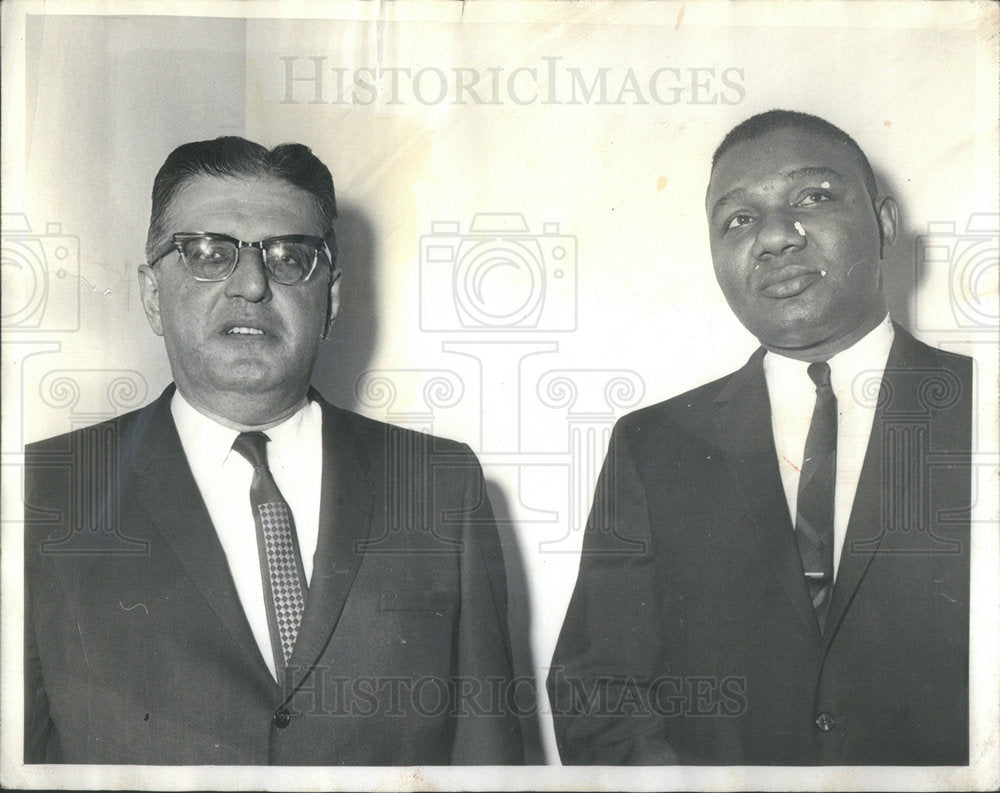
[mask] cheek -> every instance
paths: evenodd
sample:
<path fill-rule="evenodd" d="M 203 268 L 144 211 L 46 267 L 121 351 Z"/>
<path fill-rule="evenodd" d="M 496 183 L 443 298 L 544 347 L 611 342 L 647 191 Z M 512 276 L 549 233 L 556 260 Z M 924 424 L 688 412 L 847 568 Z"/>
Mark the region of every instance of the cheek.
<path fill-rule="evenodd" d="M 748 259 L 730 246 L 717 246 L 712 251 L 715 274 L 720 285 L 724 288 L 736 289 L 745 288 L 746 280 L 750 268 L 746 263 Z"/>
<path fill-rule="evenodd" d="M 318 290 L 301 296 L 290 302 L 287 311 L 293 319 L 300 343 L 304 339 L 311 341 L 314 336 L 318 339 L 324 327 L 328 301 L 325 291 Z"/>
<path fill-rule="evenodd" d="M 827 222 L 806 222 L 806 229 L 809 239 L 822 247 L 829 257 L 850 263 L 878 259 L 880 247 L 880 237 L 873 218 L 859 217 L 857 213 L 836 216 Z"/>
<path fill-rule="evenodd" d="M 159 307 L 164 324 L 176 331 L 183 332 L 188 323 L 194 295 L 189 295 L 177 282 L 168 282 L 159 289 Z"/>

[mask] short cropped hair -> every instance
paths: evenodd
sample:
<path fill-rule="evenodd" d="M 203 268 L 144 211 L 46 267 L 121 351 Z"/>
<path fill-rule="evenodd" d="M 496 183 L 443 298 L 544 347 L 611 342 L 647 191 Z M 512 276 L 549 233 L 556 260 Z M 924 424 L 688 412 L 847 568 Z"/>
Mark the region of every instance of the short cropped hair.
<path fill-rule="evenodd" d="M 753 116 L 740 123 L 729 132 L 716 149 L 712 159 L 712 168 L 713 172 L 721 157 L 731 148 L 741 142 L 753 140 L 773 131 L 791 129 L 814 133 L 846 147 L 853 155 L 861 169 L 864 182 L 873 204 L 877 200 L 878 190 L 876 179 L 867 157 L 854 139 L 835 125 L 815 115 L 790 110 L 774 109 Z"/>
<path fill-rule="evenodd" d="M 237 136 L 227 136 L 209 140 L 186 143 L 176 148 L 167 158 L 155 177 L 152 193 L 152 207 L 146 247 L 147 260 L 154 255 L 154 248 L 160 238 L 166 234 L 166 218 L 171 203 L 183 185 L 189 180 L 200 176 L 223 177 L 271 177 L 280 179 L 309 193 L 314 199 L 328 226 L 326 236 L 332 233 L 334 220 L 337 216 L 334 186 L 330 171 L 305 145 L 296 143 L 281 144 L 269 150 L 262 145 Z"/>

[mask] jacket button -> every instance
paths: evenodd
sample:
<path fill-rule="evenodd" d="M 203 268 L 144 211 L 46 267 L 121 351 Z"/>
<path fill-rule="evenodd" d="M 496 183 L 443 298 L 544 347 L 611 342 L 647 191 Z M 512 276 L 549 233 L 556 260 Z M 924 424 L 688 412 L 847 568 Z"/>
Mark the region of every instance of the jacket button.
<path fill-rule="evenodd" d="M 275 727 L 283 729 L 283 728 L 287 727 L 291 720 L 291 714 L 283 707 L 277 710 L 273 715 L 272 722 Z"/>
<path fill-rule="evenodd" d="M 824 732 L 829 732 L 833 730 L 836 725 L 836 721 L 832 715 L 826 712 L 819 714 L 815 721 L 815 723 L 818 729 Z"/>

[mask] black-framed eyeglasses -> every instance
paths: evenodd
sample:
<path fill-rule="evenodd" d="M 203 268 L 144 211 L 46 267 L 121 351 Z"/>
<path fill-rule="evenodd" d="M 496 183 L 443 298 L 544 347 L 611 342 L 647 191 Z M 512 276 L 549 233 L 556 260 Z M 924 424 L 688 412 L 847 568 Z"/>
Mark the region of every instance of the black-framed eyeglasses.
<path fill-rule="evenodd" d="M 166 244 L 149 263 L 150 267 L 176 249 L 189 273 L 195 280 L 207 282 L 223 281 L 230 277 L 237 267 L 240 248 L 251 247 L 261 250 L 264 267 L 269 280 L 285 285 L 293 285 L 308 280 L 315 270 L 321 251 L 332 266 L 333 258 L 327 239 L 310 235 L 284 235 L 257 241 L 243 241 L 222 233 L 204 232 L 180 232 L 172 235 L 171 241 Z"/>

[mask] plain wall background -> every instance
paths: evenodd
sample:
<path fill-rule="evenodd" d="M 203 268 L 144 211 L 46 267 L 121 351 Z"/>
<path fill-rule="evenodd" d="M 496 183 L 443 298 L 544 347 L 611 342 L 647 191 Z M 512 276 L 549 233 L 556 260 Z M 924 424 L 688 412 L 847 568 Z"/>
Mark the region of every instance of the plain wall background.
<path fill-rule="evenodd" d="M 544 678 L 576 573 L 581 532 L 613 419 L 724 374 L 740 365 L 757 345 L 731 315 L 712 275 L 703 205 L 711 152 L 728 129 L 751 114 L 777 106 L 817 113 L 854 135 L 903 212 L 902 234 L 884 272 L 893 315 L 923 340 L 977 356 L 983 404 L 995 401 L 996 264 L 996 106 L 981 99 L 995 72 L 982 72 L 983 35 L 968 18 L 918 3 L 902 28 L 887 8 L 750 9 L 714 5 L 537 5 L 526 23 L 495 5 L 388 6 L 380 19 L 358 20 L 374 9 L 330 11 L 334 19 L 28 15 L 25 25 L 23 118 L 4 117 L 4 138 L 23 123 L 4 160 L 4 453 L 14 462 L 21 444 L 146 404 L 171 380 L 161 340 L 149 330 L 138 299 L 135 269 L 143 254 L 152 179 L 166 155 L 181 142 L 235 133 L 271 146 L 288 140 L 306 143 L 331 168 L 338 193 L 345 305 L 313 379 L 329 399 L 368 415 L 467 441 L 481 456 L 506 545 L 518 672 Z M 451 245 L 455 262 L 521 261 L 522 269 L 484 272 L 482 303 L 455 278 L 456 266 L 433 256 Z M 532 293 L 540 308 L 537 326 L 462 327 L 457 311 L 474 324 L 491 311 L 501 314 Z M 501 234 L 479 247 L 470 227 L 476 213 L 520 213 L 529 231 Z M 499 104 L 455 104 L 455 69 L 473 70 L 481 97 L 499 74 Z M 384 77 L 379 98 L 350 83 L 365 68 L 400 69 L 396 102 Z M 662 68 L 679 69 L 682 81 L 663 75 L 661 85 L 687 85 L 675 104 L 657 104 L 647 90 L 651 74 Z M 534 762 L 557 760 L 543 697 Z M 604 71 L 608 92 L 571 102 L 574 68 L 590 87 Z M 937 223 L 933 261 L 919 254 L 929 223 Z M 614 104 L 631 67 L 646 102 L 627 92 Z M 313 83 L 287 77 L 312 77 L 322 57 L 322 102 Z M 556 68 L 558 104 L 549 102 L 548 68 Z M 343 70 L 347 99 L 337 104 L 337 69 Z M 440 100 L 438 71 L 450 81 Z"/>

